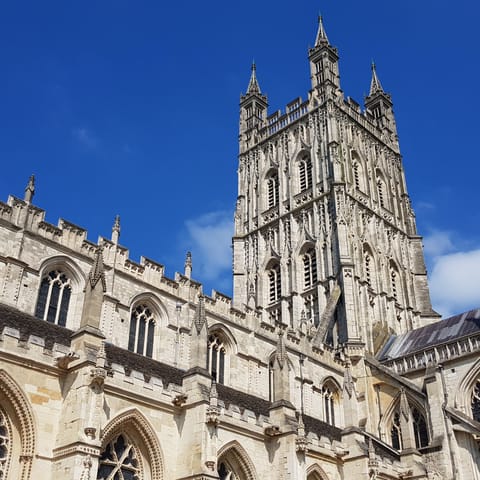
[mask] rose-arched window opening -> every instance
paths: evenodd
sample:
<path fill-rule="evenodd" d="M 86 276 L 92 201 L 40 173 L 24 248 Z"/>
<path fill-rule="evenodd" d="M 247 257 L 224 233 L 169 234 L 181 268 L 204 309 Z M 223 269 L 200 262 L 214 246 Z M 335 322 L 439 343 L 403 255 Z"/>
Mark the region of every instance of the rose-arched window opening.
<path fill-rule="evenodd" d="M 71 294 L 71 280 L 62 270 L 52 270 L 41 281 L 39 293 L 36 307 L 35 316 L 47 321 L 65 327 L 67 318 Z"/>

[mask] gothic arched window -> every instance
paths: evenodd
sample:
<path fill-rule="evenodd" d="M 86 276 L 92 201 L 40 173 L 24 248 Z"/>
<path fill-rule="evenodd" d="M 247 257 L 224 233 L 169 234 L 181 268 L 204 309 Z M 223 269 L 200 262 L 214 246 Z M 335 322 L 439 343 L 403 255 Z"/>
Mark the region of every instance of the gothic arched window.
<path fill-rule="evenodd" d="M 401 291 L 400 292 L 399 274 L 398 270 L 396 266 L 393 262 L 390 262 L 390 279 L 392 295 L 396 302 L 400 301 L 400 297 Z"/>
<path fill-rule="evenodd" d="M 128 349 L 129 350 L 152 358 L 153 350 L 155 323 L 154 315 L 149 307 L 145 305 L 137 305 L 132 311 L 130 322 L 130 327 Z"/>
<path fill-rule="evenodd" d="M 377 187 L 378 201 L 381 207 L 383 208 L 387 208 L 388 210 L 388 205 L 387 190 L 385 180 L 379 170 L 377 173 L 376 181 Z"/>
<path fill-rule="evenodd" d="M 278 174 L 274 173 L 268 177 L 267 182 L 267 203 L 268 209 L 272 208 L 278 204 L 279 200 L 279 183 Z"/>
<path fill-rule="evenodd" d="M 226 350 L 225 345 L 220 336 L 216 333 L 209 334 L 208 343 L 208 356 L 207 361 L 208 363 L 207 368 L 211 375 L 214 380 L 218 383 L 222 384 L 224 383 Z"/>
<path fill-rule="evenodd" d="M 336 416 L 337 410 L 336 405 L 338 397 L 338 393 L 336 388 L 332 386 L 331 382 L 328 382 L 328 384 L 323 386 L 320 392 L 322 400 L 322 413 L 323 421 L 333 426 L 335 426 L 338 422 Z"/>
<path fill-rule="evenodd" d="M 375 282 L 376 278 L 375 273 L 375 265 L 374 258 L 369 246 L 365 244 L 363 252 L 364 268 L 364 273 L 365 281 L 369 287 L 375 289 Z"/>
<path fill-rule="evenodd" d="M 120 434 L 108 444 L 102 453 L 99 459 L 99 466 L 97 476 L 97 480 L 140 480 L 141 471 L 140 464 L 138 460 L 138 454 L 134 446 L 124 435 Z"/>
<path fill-rule="evenodd" d="M 12 438 L 11 431 L 8 419 L 2 410 L 0 408 L 0 479 L 5 479 L 8 477 L 8 473 L 11 456 L 11 440 Z"/>
<path fill-rule="evenodd" d="M 424 416 L 416 407 L 412 411 L 412 417 L 414 434 L 416 447 L 419 448 L 424 447 L 428 445 L 428 433 L 426 421 Z"/>
<path fill-rule="evenodd" d="M 312 287 L 317 281 L 317 269 L 316 254 L 313 248 L 307 251 L 303 256 L 304 276 L 304 285 L 305 289 Z"/>
<path fill-rule="evenodd" d="M 35 316 L 49 322 L 57 324 L 61 326 L 66 326 L 67 317 L 71 294 L 71 283 L 70 279 L 65 273 L 60 270 L 52 270 L 41 281 L 39 293 L 36 307 Z"/>
<path fill-rule="evenodd" d="M 403 444 L 401 427 L 400 418 L 400 414 L 397 410 L 393 416 L 392 423 L 390 431 L 391 439 L 392 446 L 397 450 L 403 449 Z"/>
<path fill-rule="evenodd" d="M 312 184 L 312 169 L 310 157 L 306 156 L 300 160 L 299 165 L 299 180 L 300 192 L 311 188 Z"/>
<path fill-rule="evenodd" d="M 277 264 L 271 268 L 268 272 L 268 281 L 269 303 L 275 303 L 280 300 L 281 294 L 281 279 L 280 266 L 281 265 Z"/>
<path fill-rule="evenodd" d="M 480 422 L 480 379 L 476 381 L 476 382 L 472 392 L 471 405 L 473 419 L 479 422 Z"/>
<path fill-rule="evenodd" d="M 319 313 L 318 298 L 316 294 L 310 294 L 305 296 L 304 300 L 305 310 L 306 319 L 310 321 L 315 327 L 318 327 L 319 321 Z"/>

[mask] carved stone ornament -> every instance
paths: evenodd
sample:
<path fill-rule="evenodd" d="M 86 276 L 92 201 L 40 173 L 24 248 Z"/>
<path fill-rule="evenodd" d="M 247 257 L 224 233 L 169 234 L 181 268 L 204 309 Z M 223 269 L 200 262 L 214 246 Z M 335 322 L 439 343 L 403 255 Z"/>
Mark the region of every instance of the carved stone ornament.
<path fill-rule="evenodd" d="M 187 399 L 187 395 L 185 394 L 177 394 L 172 401 L 173 405 L 176 407 L 180 408 L 185 404 Z"/>
<path fill-rule="evenodd" d="M 219 407 L 210 405 L 207 409 L 206 412 L 206 421 L 207 425 L 218 426 L 220 422 L 220 411 Z"/>
<path fill-rule="evenodd" d="M 296 450 L 297 452 L 306 453 L 308 450 L 309 441 L 307 437 L 303 436 L 298 436 L 295 440 Z"/>
<path fill-rule="evenodd" d="M 100 367 L 96 367 L 91 370 L 90 374 L 91 378 L 91 385 L 94 386 L 102 387 L 104 383 L 107 373 L 105 369 Z"/>

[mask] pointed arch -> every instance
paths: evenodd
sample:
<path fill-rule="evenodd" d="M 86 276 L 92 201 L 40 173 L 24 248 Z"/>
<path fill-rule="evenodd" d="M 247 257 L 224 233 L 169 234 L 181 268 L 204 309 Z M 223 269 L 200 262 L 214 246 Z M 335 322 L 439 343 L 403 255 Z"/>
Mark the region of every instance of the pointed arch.
<path fill-rule="evenodd" d="M 369 244 L 365 242 L 362 249 L 363 255 L 363 266 L 364 280 L 366 283 L 372 290 L 377 291 L 378 287 L 377 282 L 377 274 L 376 276 L 377 269 L 376 260 L 375 256 L 374 251 Z"/>
<path fill-rule="evenodd" d="M 318 464 L 315 464 L 310 466 L 307 470 L 307 480 L 328 480 L 328 477 L 324 471 Z"/>
<path fill-rule="evenodd" d="M 352 182 L 355 189 L 362 192 L 367 193 L 365 185 L 366 184 L 365 179 L 365 170 L 364 163 L 361 158 L 359 154 L 356 150 L 351 150 L 350 154 L 351 158 L 352 172 Z"/>
<path fill-rule="evenodd" d="M 25 395 L 18 385 L 8 373 L 4 370 L 0 368 L 0 399 L 1 403 L 12 416 L 11 421 L 17 427 L 20 439 L 20 446 L 18 462 L 19 464 L 19 480 L 24 480 L 29 479 L 36 448 L 36 444 L 35 423 L 33 413 L 30 404 Z"/>
<path fill-rule="evenodd" d="M 136 440 L 141 444 L 137 446 L 145 457 L 148 463 L 152 480 L 163 480 L 164 464 L 163 455 L 158 438 L 152 426 L 143 414 L 137 408 L 132 408 L 118 415 L 110 421 L 102 431 L 101 440 L 102 452 L 112 440 L 117 436 L 125 434 L 129 434 Z"/>
<path fill-rule="evenodd" d="M 236 473 L 242 475 L 239 480 L 257 480 L 257 475 L 255 467 L 248 454 L 238 441 L 234 440 L 221 447 L 217 455 L 217 468 L 221 467 L 222 460 L 226 462 L 233 469 L 239 469 Z"/>
<path fill-rule="evenodd" d="M 456 390 L 455 400 L 455 404 L 462 412 L 480 422 L 479 418 L 475 417 L 476 412 L 472 411 L 473 403 L 473 397 L 475 388 L 480 381 L 480 359 L 478 359 L 460 381 Z"/>
<path fill-rule="evenodd" d="M 221 336 L 224 343 L 231 353 L 236 354 L 238 349 L 238 343 L 230 329 L 223 324 L 218 322 L 208 327 L 209 333 L 216 333 Z"/>

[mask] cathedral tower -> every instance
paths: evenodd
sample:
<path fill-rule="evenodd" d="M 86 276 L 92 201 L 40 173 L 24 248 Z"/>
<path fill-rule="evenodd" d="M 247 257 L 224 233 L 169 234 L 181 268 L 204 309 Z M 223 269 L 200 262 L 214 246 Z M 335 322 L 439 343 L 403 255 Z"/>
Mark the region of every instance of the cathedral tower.
<path fill-rule="evenodd" d="M 343 344 L 352 349 L 367 347 L 368 351 L 375 352 L 391 332 L 402 333 L 439 317 L 431 307 L 421 240 L 416 232 L 415 219 L 407 193 L 391 97 L 383 90 L 373 64 L 371 86 L 363 111 L 351 98 L 344 99 L 340 84 L 337 49 L 330 44 L 321 17 L 314 47 L 309 50 L 311 89 L 305 102 L 299 97 L 288 104 L 284 113 L 278 112 L 267 116 L 267 98 L 261 93 L 254 64 L 247 92 L 240 100 L 240 147 L 238 177 L 238 192 L 233 243 L 234 285 L 234 303 L 262 311 L 263 322 L 295 329 L 305 325 L 316 329 L 315 340 L 320 343 Z"/>

